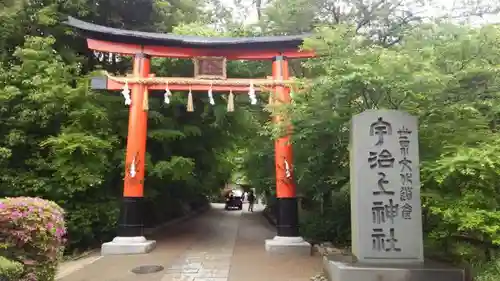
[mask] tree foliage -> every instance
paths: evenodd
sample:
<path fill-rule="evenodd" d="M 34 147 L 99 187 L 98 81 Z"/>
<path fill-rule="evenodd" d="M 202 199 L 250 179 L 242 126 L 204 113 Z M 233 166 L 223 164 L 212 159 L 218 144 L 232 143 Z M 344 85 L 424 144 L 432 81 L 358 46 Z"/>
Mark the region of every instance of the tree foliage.
<path fill-rule="evenodd" d="M 118 93 L 90 91 L 88 77 L 97 68 L 125 74 L 131 69 L 130 60 L 108 54 L 95 54 L 87 50 L 83 40 L 62 23 L 68 14 L 106 25 L 139 30 L 174 30 L 175 25 L 183 23 L 175 32 L 187 34 L 203 34 L 200 28 L 183 29 L 193 21 L 208 22 L 212 19 L 195 16 L 204 7 L 201 2 L 128 1 L 121 3 L 113 1 L 47 1 L 6 1 L 0 15 L 4 23 L 0 29 L 0 42 L 3 52 L 0 67 L 0 119 L 2 136 L 0 140 L 0 163 L 1 169 L 0 196 L 39 196 L 59 203 L 67 211 L 69 249 L 92 246 L 112 237 L 115 232 L 121 194 L 128 119 L 128 110 Z M 150 102 L 145 189 L 147 217 L 145 223 L 148 227 L 182 214 L 183 210 L 201 207 L 206 201 L 206 195 L 216 192 L 231 175 L 233 163 L 226 158 L 226 148 L 236 141 L 239 131 L 245 128 L 241 114 L 226 115 L 223 106 L 209 107 L 205 101 L 197 100 L 195 113 L 187 114 L 185 108 L 186 100 L 181 93 L 176 93 L 170 105 L 163 105 L 160 93 L 152 93 Z M 193 66 L 187 61 L 158 59 L 153 61 L 153 71 L 160 75 L 190 74 Z M 131 4 L 143 12 L 129 14 Z M 205 28 L 210 35 L 218 33 Z"/>
<path fill-rule="evenodd" d="M 494 259 L 499 239 L 498 191 L 499 155 L 498 115 L 500 107 L 498 73 L 500 28 L 492 25 L 476 28 L 451 24 L 422 24 L 406 34 L 399 44 L 387 47 L 374 44 L 351 25 L 318 28 L 316 35 L 306 41 L 305 47 L 314 49 L 323 56 L 306 62 L 304 66 L 314 77 L 310 86 L 299 94 L 294 95 L 294 102 L 287 112 L 292 118 L 294 126 L 295 171 L 298 188 L 305 199 L 314 202 L 306 207 L 309 214 L 303 218 L 303 233 L 312 238 L 348 244 L 350 239 L 348 198 L 349 170 L 348 150 L 350 134 L 349 130 L 351 117 L 365 110 L 383 108 L 404 110 L 419 117 L 422 191 L 427 254 L 449 259 L 474 262 Z M 272 148 L 262 147 L 250 157 L 253 163 L 267 160 Z M 261 180 L 270 174 L 261 170 L 252 172 L 261 174 Z"/>
<path fill-rule="evenodd" d="M 130 29 L 205 36 L 251 36 L 313 32 L 303 47 L 315 49 L 322 57 L 290 63 L 295 76 L 310 78 L 307 88 L 294 93 L 292 105 L 282 108 L 266 107 L 267 93 L 261 94 L 258 106 L 249 106 L 245 96 L 237 96 L 237 112 L 226 113 L 226 92 L 215 96 L 216 106 L 209 105 L 207 96 L 196 96 L 194 113 L 185 112 L 186 95 L 174 93 L 171 104 L 163 105 L 160 92 L 150 94 L 146 194 L 149 226 L 179 215 L 182 209 L 202 205 L 207 195 L 213 194 L 238 168 L 257 190 L 271 200 L 275 194 L 273 139 L 281 132 L 269 120 L 273 113 L 289 114 L 293 123 L 295 174 L 305 213 L 301 223 L 303 234 L 313 240 L 328 240 L 347 245 L 350 239 L 349 188 L 349 123 L 352 116 L 367 109 L 387 108 L 404 110 L 419 117 L 422 192 L 427 253 L 465 261 L 494 261 L 500 239 L 498 207 L 499 149 L 499 51 L 500 31 L 497 25 L 473 26 L 458 24 L 457 20 L 498 11 L 498 5 L 487 5 L 482 1 L 471 1 L 478 5 L 463 5 L 470 1 L 459 1 L 450 12 L 430 17 L 425 11 L 435 1 L 331 1 L 275 0 L 255 2 L 260 19 L 258 23 L 246 26 L 231 17 L 235 10 L 224 6 L 220 0 L 196 0 L 182 1 L 142 0 L 116 1 L 21 0 L 1 2 L 0 7 L 0 166 L 1 170 L 0 196 L 40 196 L 58 203 L 66 210 L 71 247 L 85 247 L 110 238 L 114 233 L 122 187 L 128 111 L 117 93 L 89 91 L 88 78 L 94 70 L 102 69 L 123 75 L 130 71 L 130 59 L 112 54 L 94 53 L 88 50 L 83 40 L 61 22 L 68 14 L 103 25 Z M 158 76 L 193 76 L 192 62 L 186 60 L 161 58 L 152 61 L 152 71 Z M 264 77 L 270 74 L 270 62 L 232 61 L 227 64 L 229 77 Z M 492 262 L 478 278 L 485 281 L 500 275 L 497 262 Z"/>

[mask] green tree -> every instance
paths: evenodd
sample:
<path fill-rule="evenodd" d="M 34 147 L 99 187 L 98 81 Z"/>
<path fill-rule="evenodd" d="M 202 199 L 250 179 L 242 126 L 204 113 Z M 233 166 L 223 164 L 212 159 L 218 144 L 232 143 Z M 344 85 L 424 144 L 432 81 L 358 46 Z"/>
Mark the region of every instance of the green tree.
<path fill-rule="evenodd" d="M 72 33 L 62 22 L 69 13 L 91 21 L 116 27 L 144 30 L 172 30 L 181 18 L 186 24 L 192 21 L 211 22 L 209 17 L 195 17 L 206 3 L 194 1 L 190 4 L 184 1 L 176 3 L 161 1 L 130 1 L 117 4 L 101 0 L 98 6 L 92 1 L 47 1 L 20 1 L 2 2 L 3 8 L 0 17 L 7 23 L 0 28 L 0 45 L 4 47 L 0 71 L 1 84 L 0 89 L 0 119 L 2 136 L 0 140 L 0 165 L 3 171 L 0 186 L 0 196 L 32 195 L 54 200 L 68 212 L 69 249 L 93 246 L 114 236 L 122 190 L 123 166 L 127 133 L 128 111 L 119 94 L 89 91 L 88 74 L 97 68 L 123 74 L 130 71 L 130 60 L 108 54 L 95 54 L 87 50 L 83 39 Z M 196 113 L 185 112 L 186 99 L 177 94 L 170 105 L 163 105 L 160 93 L 153 92 L 150 98 L 146 191 L 147 226 L 151 226 L 180 215 L 187 209 L 196 208 L 206 204 L 206 195 L 213 193 L 230 177 L 234 165 L 226 156 L 226 147 L 233 147 L 238 131 L 244 128 L 245 119 L 239 116 L 244 112 L 236 112 L 230 117 L 225 111 L 223 98 L 217 98 L 218 106 L 211 108 L 204 99 L 196 100 Z M 192 65 L 187 61 L 157 59 L 153 63 L 153 71 L 160 75 L 192 75 Z M 126 14 L 136 6 L 144 12 L 137 15 Z M 204 29 L 199 27 L 186 32 L 192 34 Z M 180 26 L 176 32 L 182 32 Z"/>
<path fill-rule="evenodd" d="M 389 48 L 366 44 L 354 28 L 339 26 L 333 29 L 326 28 L 319 30 L 320 36 L 307 42 L 306 46 L 313 48 L 325 56 L 306 63 L 308 68 L 317 74 L 310 89 L 297 97 L 290 113 L 294 120 L 294 137 L 296 169 L 299 188 L 322 207 L 326 206 L 336 212 L 330 212 L 326 209 L 313 210 L 313 214 L 326 213 L 324 224 L 331 223 L 330 240 L 347 241 L 349 232 L 338 232 L 349 224 L 340 218 L 349 216 L 348 208 L 340 209 L 335 206 L 346 206 L 343 186 L 349 182 L 348 163 L 349 123 L 352 116 L 367 109 L 387 108 L 404 110 L 419 117 L 422 185 L 428 253 L 468 260 L 490 259 L 492 255 L 485 253 L 485 249 L 493 250 L 498 242 L 498 215 L 496 210 L 499 203 L 497 176 L 498 133 L 497 122 L 499 105 L 498 100 L 498 52 L 496 44 L 500 36 L 497 26 L 487 26 L 479 29 L 450 25 L 420 25 L 420 26 L 406 36 L 399 45 Z"/>

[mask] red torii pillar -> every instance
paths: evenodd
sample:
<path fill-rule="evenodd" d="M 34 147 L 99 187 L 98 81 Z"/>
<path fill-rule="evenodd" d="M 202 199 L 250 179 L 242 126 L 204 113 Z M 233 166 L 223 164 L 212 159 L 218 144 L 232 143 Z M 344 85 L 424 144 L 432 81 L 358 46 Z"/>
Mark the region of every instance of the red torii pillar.
<path fill-rule="evenodd" d="M 277 235 L 287 237 L 289 236 L 294 237 L 299 235 L 298 226 L 297 208 L 298 204 L 296 196 L 296 188 L 293 176 L 293 155 L 290 135 L 289 131 L 285 136 L 279 137 L 275 142 L 275 158 L 276 180 L 276 193 L 278 201 L 277 228 Z M 273 79 L 278 80 L 284 80 L 289 78 L 288 62 L 284 56 L 279 56 L 273 59 L 272 71 Z M 286 104 L 291 103 L 290 88 L 281 86 L 275 86 L 275 101 L 279 103 Z M 274 121 L 278 124 L 284 118 L 277 116 Z"/>
<path fill-rule="evenodd" d="M 275 140 L 275 159 L 276 181 L 277 211 L 277 235 L 272 239 L 265 241 L 266 251 L 271 253 L 286 254 L 292 253 L 304 255 L 311 255 L 311 245 L 300 236 L 299 229 L 298 204 L 293 169 L 293 153 L 291 141 L 291 127 L 288 133 Z M 273 80 L 289 80 L 289 69 L 288 62 L 285 56 L 280 55 L 273 58 L 272 71 Z M 278 103 L 285 104 L 291 103 L 290 88 L 282 85 L 275 86 L 274 101 Z M 282 121 L 283 117 L 277 115 L 273 120 L 278 123 Z"/>
<path fill-rule="evenodd" d="M 143 105 L 145 91 L 148 91 L 146 85 L 140 84 L 133 84 L 131 97 L 132 103 L 129 108 L 129 118 L 125 165 L 124 189 L 123 194 L 124 200 L 119 224 L 118 235 L 123 237 L 132 236 L 132 237 L 143 236 L 142 211 L 142 202 L 144 194 L 145 163 L 146 157 L 146 149 L 148 114 Z M 134 56 L 133 69 L 133 75 L 136 77 L 148 77 L 150 70 L 150 57 L 144 54 L 138 54 Z"/>
<path fill-rule="evenodd" d="M 144 236 L 143 215 L 144 187 L 148 113 L 144 103 L 149 90 L 147 85 L 137 83 L 132 85 L 131 90 L 131 103 L 129 107 L 129 113 L 128 130 L 125 163 L 125 172 L 124 181 L 123 200 L 120 212 L 117 235 L 112 241 L 102 245 L 101 251 L 103 255 L 112 254 L 137 254 L 150 252 L 155 247 L 156 241 L 152 240 L 147 240 Z M 133 65 L 133 76 L 142 78 L 149 77 L 150 71 L 151 59 L 149 55 L 143 53 L 139 53 L 134 56 Z"/>

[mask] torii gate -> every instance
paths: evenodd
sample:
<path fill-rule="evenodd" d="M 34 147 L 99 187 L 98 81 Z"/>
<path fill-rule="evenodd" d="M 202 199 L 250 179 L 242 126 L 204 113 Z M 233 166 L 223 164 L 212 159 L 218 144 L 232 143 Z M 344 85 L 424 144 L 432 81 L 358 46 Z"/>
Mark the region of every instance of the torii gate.
<path fill-rule="evenodd" d="M 133 56 L 133 76 L 123 77 L 115 77 L 108 75 L 91 79 L 91 87 L 95 89 L 121 91 L 125 98 L 125 104 L 129 105 L 129 117 L 123 199 L 117 236 L 113 241 L 102 244 L 102 254 L 123 254 L 146 253 L 154 248 L 155 242 L 144 237 L 142 219 L 143 215 L 141 206 L 143 198 L 148 110 L 148 91 L 153 90 L 165 90 L 165 102 L 169 103 L 170 91 L 189 91 L 188 98 L 187 111 L 193 111 L 192 91 L 207 91 L 212 104 L 212 91 L 229 92 L 228 101 L 228 111 L 234 110 L 233 93 L 248 93 L 252 104 L 256 104 L 255 91 L 270 89 L 274 92 L 271 99 L 278 103 L 291 103 L 288 59 L 309 58 L 316 56 L 312 51 L 300 51 L 299 47 L 307 35 L 240 38 L 211 38 L 131 31 L 97 25 L 69 17 L 66 23 L 79 31 L 87 40 L 88 48 L 96 51 Z M 266 240 L 266 250 L 272 252 L 294 252 L 304 254 L 310 254 L 310 245 L 300 237 L 298 223 L 298 207 L 293 172 L 292 147 L 289 141 L 290 135 L 275 140 L 275 154 L 277 209 L 277 234 L 274 239 Z M 232 79 L 226 77 L 226 60 L 272 60 L 272 77 L 259 79 Z M 175 77 L 157 77 L 149 71 L 152 56 L 174 58 L 193 59 L 195 66 L 195 77 L 183 78 Z M 278 116 L 275 121 L 281 121 Z"/>

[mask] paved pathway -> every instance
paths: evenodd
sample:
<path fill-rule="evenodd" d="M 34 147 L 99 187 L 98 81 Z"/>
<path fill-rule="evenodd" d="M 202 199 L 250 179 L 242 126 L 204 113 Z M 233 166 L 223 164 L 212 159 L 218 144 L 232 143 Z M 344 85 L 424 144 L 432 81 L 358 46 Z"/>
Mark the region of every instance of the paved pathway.
<path fill-rule="evenodd" d="M 264 207 L 256 205 L 256 212 L 252 213 L 237 211 L 224 211 L 222 204 L 214 204 L 212 210 L 198 217 L 175 226 L 155 238 L 158 244 L 156 249 L 152 253 L 144 255 L 118 256 L 106 256 L 76 272 L 66 276 L 58 281 L 213 281 L 306 281 L 321 270 L 321 259 L 317 257 L 271 256 L 266 253 L 264 247 L 264 240 L 273 237 L 275 232 L 259 212 Z M 131 272 L 133 268 L 142 265 L 162 265 L 164 270 L 156 273 L 139 275 Z"/>

